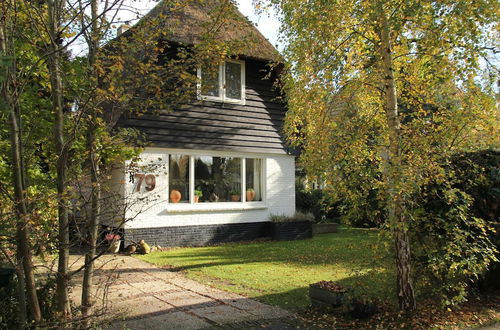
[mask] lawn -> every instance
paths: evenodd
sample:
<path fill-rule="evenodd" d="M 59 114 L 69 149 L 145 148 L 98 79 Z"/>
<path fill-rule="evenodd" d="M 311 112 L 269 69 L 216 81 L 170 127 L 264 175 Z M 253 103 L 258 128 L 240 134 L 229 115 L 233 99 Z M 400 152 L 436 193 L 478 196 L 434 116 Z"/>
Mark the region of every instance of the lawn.
<path fill-rule="evenodd" d="M 378 248 L 378 231 L 366 229 L 341 229 L 339 233 L 318 235 L 312 239 L 297 241 L 273 241 L 227 244 L 218 246 L 189 248 L 178 248 L 142 256 L 138 258 L 160 266 L 170 266 L 185 272 L 191 278 L 206 284 L 291 310 L 297 310 L 309 305 L 307 293 L 309 284 L 322 280 L 335 280 L 344 285 L 353 287 L 361 293 L 383 299 L 393 299 L 395 283 L 390 269 L 392 262 L 379 256 L 385 255 Z"/>

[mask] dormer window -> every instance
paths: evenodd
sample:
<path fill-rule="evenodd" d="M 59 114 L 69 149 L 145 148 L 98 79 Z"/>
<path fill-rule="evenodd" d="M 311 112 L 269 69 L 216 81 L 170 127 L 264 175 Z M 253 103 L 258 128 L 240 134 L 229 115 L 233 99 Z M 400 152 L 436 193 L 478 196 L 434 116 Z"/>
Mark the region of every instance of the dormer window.
<path fill-rule="evenodd" d="M 211 67 L 203 66 L 198 69 L 198 77 L 199 81 L 198 88 L 198 94 L 200 99 L 204 100 L 224 102 L 229 103 L 244 104 L 245 100 L 245 61 L 228 60 L 215 67 Z"/>

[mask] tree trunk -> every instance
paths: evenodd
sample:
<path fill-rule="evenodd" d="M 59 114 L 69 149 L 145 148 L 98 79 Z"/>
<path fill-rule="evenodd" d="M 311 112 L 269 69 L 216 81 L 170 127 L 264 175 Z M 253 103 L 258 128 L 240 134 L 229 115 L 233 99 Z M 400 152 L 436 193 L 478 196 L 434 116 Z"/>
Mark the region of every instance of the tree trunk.
<path fill-rule="evenodd" d="M 82 312 L 84 317 L 88 317 L 92 303 L 91 299 L 94 268 L 94 261 L 96 254 L 100 209 L 101 189 L 99 179 L 99 167 L 94 145 L 95 141 L 95 131 L 93 127 L 89 127 L 89 131 L 87 133 L 87 146 L 89 154 L 91 185 L 91 209 L 87 223 L 88 229 L 88 250 L 85 256 L 85 267 L 82 288 Z"/>
<path fill-rule="evenodd" d="M 28 214 L 25 196 L 25 187 L 22 163 L 20 127 L 18 121 L 18 111 L 14 104 L 10 88 L 9 88 L 14 82 L 11 76 L 16 73 L 12 64 L 5 73 L 3 82 L 1 86 L 2 97 L 5 109 L 9 116 L 10 139 L 12 159 L 12 167 L 15 208 L 17 220 L 16 225 L 17 257 L 22 264 L 29 308 L 33 318 L 37 323 L 41 321 L 41 314 L 36 289 L 29 235 L 28 234 Z M 9 53 L 7 47 L 7 42 L 5 33 L 6 11 L 2 13 L 0 25 L 0 48 L 3 56 L 8 57 Z"/>
<path fill-rule="evenodd" d="M 91 185 L 91 208 L 87 223 L 88 235 L 87 234 L 88 244 L 88 250 L 85 256 L 85 267 L 82 288 L 82 312 L 84 319 L 84 324 L 87 328 L 89 325 L 88 317 L 93 303 L 91 299 L 94 270 L 94 261 L 96 254 L 97 239 L 98 239 L 99 218 L 101 210 L 101 190 L 99 172 L 99 160 L 96 151 L 96 131 L 97 127 L 94 121 L 94 108 L 92 107 L 89 112 L 86 141 Z M 96 57 L 98 42 L 97 0 L 92 0 L 91 5 L 91 26 L 90 39 L 88 40 L 89 50 L 89 69 L 90 81 L 97 82 L 97 78 L 95 73 Z"/>
<path fill-rule="evenodd" d="M 21 260 L 17 259 L 16 269 L 17 281 L 17 292 L 19 303 L 19 314 L 18 318 L 19 326 L 19 330 L 27 328 L 28 315 L 27 317 L 26 295 L 25 290 L 26 285 L 23 267 Z M 18 251 L 18 256 L 20 255 L 20 251 Z"/>
<path fill-rule="evenodd" d="M 52 110 L 54 114 L 54 135 L 57 158 L 56 168 L 57 176 L 56 180 L 58 204 L 58 267 L 56 279 L 57 287 L 56 291 L 57 299 L 57 310 L 63 318 L 71 314 L 70 303 L 68 293 L 69 278 L 68 270 L 69 248 L 68 198 L 66 189 L 67 181 L 67 170 L 68 150 L 64 140 L 63 88 L 60 67 L 61 55 L 59 47 L 61 28 L 61 11 L 64 5 L 64 1 L 60 0 L 48 0 L 49 19 L 49 24 L 48 29 L 51 40 L 48 60 L 51 86 L 52 106 Z"/>
<path fill-rule="evenodd" d="M 400 143 L 400 124 L 398 115 L 397 94 L 394 78 L 392 52 L 390 37 L 389 24 L 381 3 L 379 3 L 378 17 L 380 21 L 380 53 L 382 73 L 384 78 L 384 106 L 389 133 L 389 145 L 387 165 L 387 179 L 389 196 L 388 207 L 388 217 L 394 233 L 397 273 L 397 285 L 399 305 L 400 309 L 407 311 L 415 309 L 416 305 L 415 301 L 411 275 L 410 244 L 407 229 L 407 221 L 404 212 L 404 203 L 401 192 L 401 184 L 402 180 L 401 169 L 402 165 Z"/>

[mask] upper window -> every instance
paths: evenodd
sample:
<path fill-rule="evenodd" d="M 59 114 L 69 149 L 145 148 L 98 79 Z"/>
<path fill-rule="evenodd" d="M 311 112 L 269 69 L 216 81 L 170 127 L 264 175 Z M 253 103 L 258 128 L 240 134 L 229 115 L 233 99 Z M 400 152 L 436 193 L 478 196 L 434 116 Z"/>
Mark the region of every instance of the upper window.
<path fill-rule="evenodd" d="M 208 66 L 203 66 L 198 69 L 198 77 L 200 82 L 198 86 L 198 94 L 201 99 L 233 103 L 244 104 L 245 98 L 245 63 L 241 61 L 232 60 L 221 63 L 218 67 Z"/>

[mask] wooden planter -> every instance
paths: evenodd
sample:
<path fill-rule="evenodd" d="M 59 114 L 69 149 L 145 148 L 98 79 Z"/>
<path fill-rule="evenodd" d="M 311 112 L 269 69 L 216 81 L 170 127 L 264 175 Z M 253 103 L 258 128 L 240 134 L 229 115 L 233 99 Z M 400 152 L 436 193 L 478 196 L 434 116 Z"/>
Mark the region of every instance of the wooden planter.
<path fill-rule="evenodd" d="M 302 221 L 298 222 L 276 222 L 272 223 L 273 227 L 272 236 L 273 240 L 294 240 L 312 238 L 312 223 L 308 221 Z"/>
<path fill-rule="evenodd" d="M 311 285 L 309 287 L 309 295 L 312 305 L 316 306 L 329 307 L 333 307 L 333 308 L 341 306 L 347 300 L 346 296 L 347 290 L 337 291 L 332 291 L 321 288 Z"/>
<path fill-rule="evenodd" d="M 313 235 L 328 233 L 334 233 L 338 232 L 338 224 L 336 223 L 322 223 L 318 224 L 313 224 L 312 231 L 313 231 Z"/>

